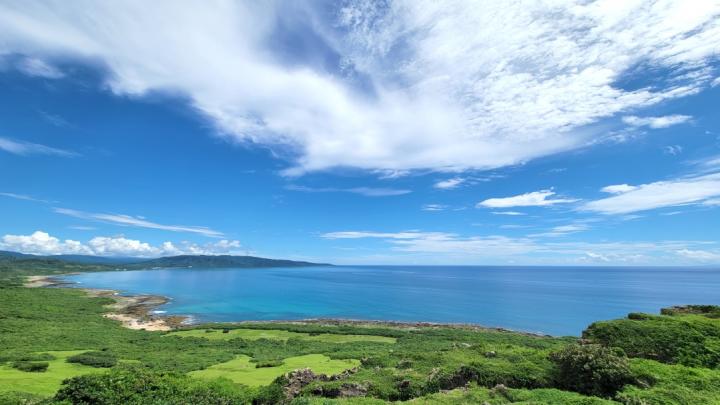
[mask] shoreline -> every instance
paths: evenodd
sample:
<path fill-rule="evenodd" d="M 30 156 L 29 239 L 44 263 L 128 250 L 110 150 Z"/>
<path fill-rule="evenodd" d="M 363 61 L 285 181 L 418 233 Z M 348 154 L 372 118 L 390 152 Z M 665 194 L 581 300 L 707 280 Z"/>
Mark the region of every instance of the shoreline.
<path fill-rule="evenodd" d="M 519 334 L 527 336 L 560 338 L 564 336 L 555 336 L 539 332 L 520 331 L 501 327 L 492 327 L 470 323 L 451 323 L 416 321 L 378 320 L 369 320 L 345 318 L 309 318 L 293 320 L 246 320 L 219 322 L 195 322 L 190 315 L 168 315 L 153 313 L 156 308 L 169 302 L 171 298 L 158 295 L 144 295 L 140 294 L 120 295 L 120 291 L 109 289 L 100 289 L 76 287 L 78 283 L 66 281 L 60 277 L 78 273 L 69 273 L 61 275 L 41 276 L 29 276 L 24 286 L 30 288 L 72 288 L 84 291 L 90 297 L 112 298 L 116 303 L 105 306 L 113 311 L 103 314 L 105 318 L 111 319 L 121 322 L 122 326 L 133 330 L 166 331 L 176 330 L 185 327 L 193 327 L 205 325 L 232 325 L 275 324 L 318 325 L 335 326 L 348 325 L 364 327 L 371 327 L 375 326 L 405 329 L 434 328 L 450 328 L 480 331 L 492 331 Z"/>
<path fill-rule="evenodd" d="M 189 317 L 173 315 L 161 315 L 153 313 L 156 308 L 169 302 L 171 298 L 157 295 L 121 295 L 119 291 L 110 289 L 101 289 L 77 287 L 78 283 L 66 281 L 60 278 L 65 275 L 71 275 L 75 272 L 62 275 L 42 276 L 28 276 L 23 286 L 29 288 L 72 288 L 83 291 L 90 298 L 110 298 L 115 302 L 105 306 L 111 312 L 106 312 L 103 317 L 119 321 L 123 327 L 135 330 L 162 331 L 168 331 L 176 329 L 185 324 Z"/>

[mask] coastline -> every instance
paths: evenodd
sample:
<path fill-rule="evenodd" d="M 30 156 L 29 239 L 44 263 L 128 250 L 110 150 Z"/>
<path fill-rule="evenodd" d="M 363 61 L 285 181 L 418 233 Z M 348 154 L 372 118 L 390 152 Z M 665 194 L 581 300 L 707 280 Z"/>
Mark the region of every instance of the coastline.
<path fill-rule="evenodd" d="M 84 291 L 89 297 L 112 298 L 115 302 L 106 307 L 112 310 L 102 316 L 118 321 L 126 328 L 137 330 L 160 331 L 170 331 L 185 327 L 204 325 L 241 325 L 264 324 L 292 324 L 301 325 L 305 324 L 335 326 L 348 325 L 364 327 L 372 327 L 377 326 L 403 329 L 452 328 L 477 331 L 493 331 L 518 334 L 535 337 L 560 337 L 538 332 L 521 331 L 500 327 L 492 327 L 469 323 L 451 323 L 416 321 L 376 320 L 370 320 L 343 318 L 311 318 L 292 320 L 243 320 L 223 322 L 193 322 L 192 317 L 185 315 L 162 315 L 153 312 L 156 308 L 165 304 L 170 301 L 169 297 L 157 295 L 120 295 L 120 291 L 109 289 L 99 289 L 74 287 L 77 283 L 66 281 L 60 277 L 77 273 L 47 276 L 29 276 L 24 285 L 29 288 L 69 287 Z"/>
<path fill-rule="evenodd" d="M 183 326 L 198 325 L 226 325 L 279 324 L 302 325 L 340 326 L 347 325 L 361 327 L 387 327 L 401 329 L 419 329 L 442 328 L 449 328 L 476 331 L 491 331 L 517 334 L 534 337 L 561 338 L 565 336 L 555 336 L 544 333 L 515 330 L 502 327 L 493 327 L 470 323 L 447 323 L 437 322 L 415 321 L 375 320 L 369 320 L 346 318 L 305 318 L 307 319 L 289 320 L 252 320 L 187 324 Z M 575 336 L 568 336 L 575 338 Z"/>
<path fill-rule="evenodd" d="M 29 276 L 23 286 L 29 288 L 55 288 L 70 287 L 83 291 L 90 297 L 110 298 L 115 302 L 105 307 L 111 310 L 102 315 L 106 318 L 118 321 L 126 328 L 137 330 L 160 331 L 170 331 L 184 325 L 189 317 L 172 315 L 160 315 L 152 312 L 158 307 L 170 301 L 170 298 L 157 295 L 120 295 L 119 291 L 109 289 L 75 288 L 76 283 L 63 280 L 62 275 L 40 276 Z"/>

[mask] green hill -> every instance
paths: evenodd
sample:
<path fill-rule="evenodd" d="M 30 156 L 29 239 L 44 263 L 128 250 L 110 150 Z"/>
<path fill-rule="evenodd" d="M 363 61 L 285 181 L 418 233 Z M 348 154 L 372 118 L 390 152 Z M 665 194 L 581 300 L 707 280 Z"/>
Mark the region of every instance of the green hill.
<path fill-rule="evenodd" d="M 257 268 L 280 267 L 300 267 L 324 265 L 329 265 L 300 261 L 270 259 L 251 256 L 242 256 L 220 255 L 216 256 L 202 255 L 179 255 L 181 256 L 162 257 L 129 264 L 127 268 L 176 268 L 180 267 L 219 268 Z"/>

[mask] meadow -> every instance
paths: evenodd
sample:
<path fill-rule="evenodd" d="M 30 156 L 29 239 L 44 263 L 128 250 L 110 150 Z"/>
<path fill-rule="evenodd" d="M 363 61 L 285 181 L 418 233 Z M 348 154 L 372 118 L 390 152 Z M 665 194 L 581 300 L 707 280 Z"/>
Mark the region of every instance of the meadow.
<path fill-rule="evenodd" d="M 117 322 L 103 317 L 111 298 L 90 298 L 80 290 L 61 288 L 23 288 L 17 281 L 24 273 L 17 271 L 0 282 L 0 404 L 242 404 L 377 404 L 391 402 L 419 404 L 512 403 L 537 404 L 720 404 L 720 308 L 701 306 L 665 309 L 662 314 L 630 314 L 624 319 L 596 322 L 588 327 L 581 338 L 541 336 L 483 328 L 322 322 L 207 324 L 164 333 L 125 329 Z M 22 371 L 29 363 L 48 367 L 43 371 Z"/>

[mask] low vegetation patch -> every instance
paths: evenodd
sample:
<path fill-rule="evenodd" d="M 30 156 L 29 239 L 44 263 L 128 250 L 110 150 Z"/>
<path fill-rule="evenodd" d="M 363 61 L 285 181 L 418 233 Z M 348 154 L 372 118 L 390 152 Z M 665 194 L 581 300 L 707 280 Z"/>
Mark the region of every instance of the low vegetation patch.
<path fill-rule="evenodd" d="M 277 367 L 282 365 L 284 361 L 280 360 L 269 360 L 265 361 L 257 362 L 255 365 L 256 368 Z"/>
<path fill-rule="evenodd" d="M 49 364 L 48 362 L 21 361 L 16 361 L 12 363 L 12 367 L 18 370 L 28 372 L 44 372 L 48 370 Z"/>
<path fill-rule="evenodd" d="M 117 357 L 109 351 L 90 351 L 82 353 L 67 358 L 67 362 L 81 364 L 92 367 L 99 368 L 107 368 L 115 366 L 118 361 Z"/>

